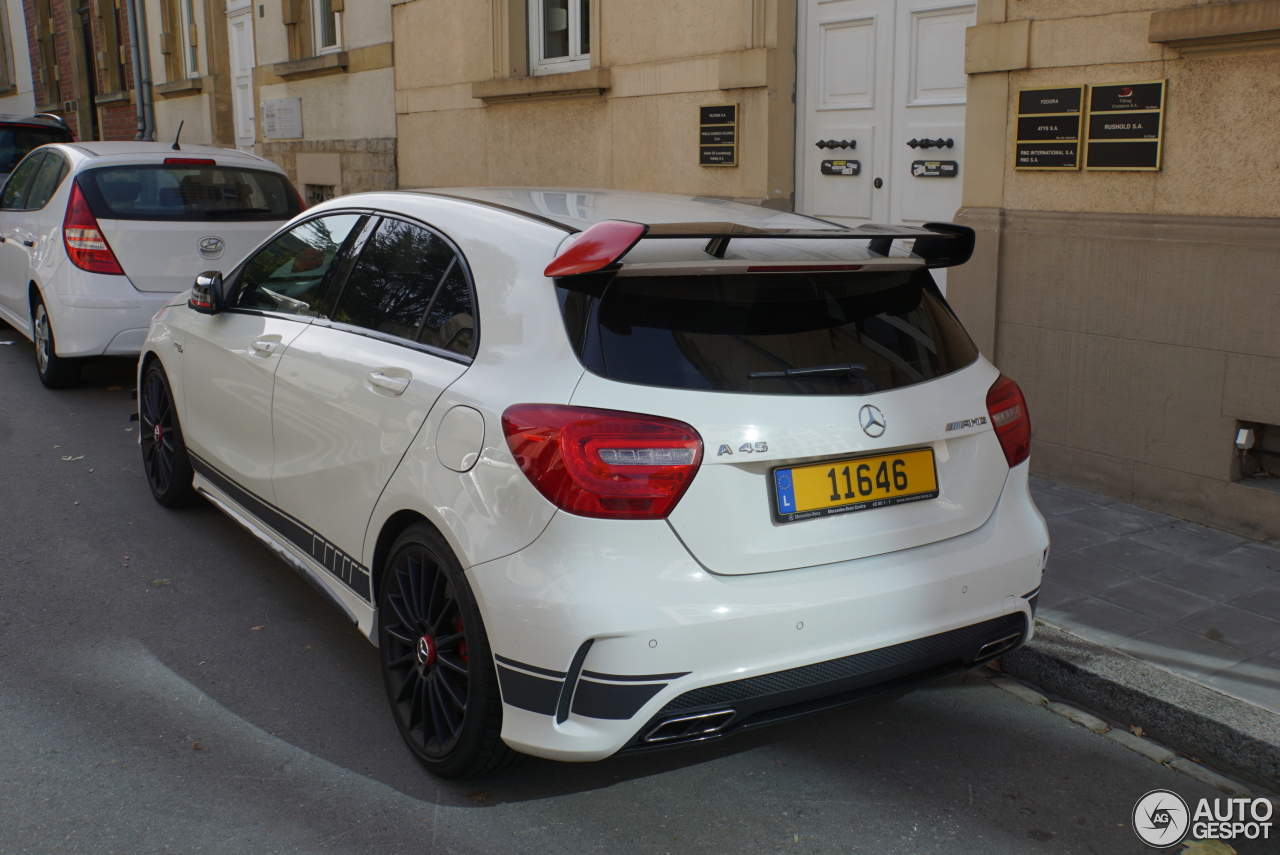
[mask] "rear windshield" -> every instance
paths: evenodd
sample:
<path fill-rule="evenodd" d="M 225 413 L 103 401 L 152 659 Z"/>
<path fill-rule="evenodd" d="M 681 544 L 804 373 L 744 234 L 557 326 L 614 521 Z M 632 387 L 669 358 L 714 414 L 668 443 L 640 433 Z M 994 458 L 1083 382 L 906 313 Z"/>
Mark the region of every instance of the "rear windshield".
<path fill-rule="evenodd" d="M 926 269 L 912 271 L 840 273 L 781 273 L 697 276 L 616 277 L 606 284 L 560 280 L 560 297 L 567 330 L 586 369 L 615 381 L 670 388 L 781 395 L 857 395 L 905 387 L 935 379 L 973 363 L 979 352 L 946 303 Z M 817 369 L 807 376 L 785 373 L 790 369 Z"/>
<path fill-rule="evenodd" d="M 226 166 L 169 166 L 154 164 L 103 167 L 86 171 L 78 179 L 96 217 L 102 219 L 216 221 L 282 220 L 291 218 L 300 211 L 297 195 L 287 178 L 274 172 Z"/>
<path fill-rule="evenodd" d="M 31 151 L 44 144 L 72 142 L 72 137 L 67 131 L 51 128 L 9 126 L 0 128 L 0 173 L 9 173 L 19 161 Z"/>

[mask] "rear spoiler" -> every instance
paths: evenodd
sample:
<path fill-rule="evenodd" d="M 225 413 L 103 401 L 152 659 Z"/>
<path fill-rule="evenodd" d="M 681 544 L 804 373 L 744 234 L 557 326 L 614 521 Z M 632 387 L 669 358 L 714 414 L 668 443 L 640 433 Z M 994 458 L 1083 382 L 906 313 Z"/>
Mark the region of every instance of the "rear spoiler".
<path fill-rule="evenodd" d="M 951 223 L 927 223 L 923 227 L 868 225 L 850 228 L 808 229 L 760 227 L 737 223 L 662 223 L 649 225 L 622 220 L 606 220 L 594 224 L 578 234 L 552 261 L 543 272 L 548 277 L 563 277 L 600 272 L 613 266 L 642 239 L 663 239 L 708 240 L 704 250 L 714 258 L 723 259 L 731 240 L 748 238 L 789 239 L 849 239 L 869 241 L 868 249 L 877 255 L 888 256 L 894 240 L 914 240 L 913 255 L 924 260 L 927 268 L 939 268 L 959 265 L 968 261 L 973 252 L 976 237 L 972 228 Z"/>

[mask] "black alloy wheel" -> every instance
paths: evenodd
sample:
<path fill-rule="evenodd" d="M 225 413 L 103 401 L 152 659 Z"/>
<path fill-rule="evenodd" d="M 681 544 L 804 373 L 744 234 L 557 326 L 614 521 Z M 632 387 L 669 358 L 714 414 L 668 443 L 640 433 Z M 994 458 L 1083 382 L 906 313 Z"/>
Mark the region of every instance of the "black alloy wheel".
<path fill-rule="evenodd" d="M 56 342 L 46 306 L 40 296 L 35 295 L 32 307 L 32 337 L 35 348 L 39 380 L 46 388 L 55 389 L 69 388 L 76 385 L 80 378 L 81 360 L 59 357 L 56 353 Z"/>
<path fill-rule="evenodd" d="M 384 684 L 396 723 L 411 752 L 430 771 L 442 777 L 462 777 L 492 772 L 509 765 L 519 756 L 500 740 L 502 713 L 495 669 L 477 603 L 458 561 L 439 532 L 424 522 L 411 525 L 393 545 L 379 593 L 379 647 Z"/>
<path fill-rule="evenodd" d="M 183 440 L 170 386 L 163 368 L 158 360 L 152 360 L 144 373 L 139 398 L 139 414 L 141 449 L 147 481 L 153 495 L 160 504 L 173 508 L 190 506 L 200 498 L 193 487 L 193 470 Z"/>

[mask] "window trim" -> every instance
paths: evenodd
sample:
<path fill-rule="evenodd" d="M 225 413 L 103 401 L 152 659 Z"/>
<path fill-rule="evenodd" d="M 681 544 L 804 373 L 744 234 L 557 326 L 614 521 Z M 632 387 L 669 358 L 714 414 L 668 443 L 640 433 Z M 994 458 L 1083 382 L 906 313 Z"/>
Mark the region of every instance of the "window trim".
<path fill-rule="evenodd" d="M 318 56 L 333 53 L 342 52 L 343 46 L 342 11 L 334 10 L 331 0 L 312 0 L 312 25 L 313 55 Z M 333 45 L 326 46 L 322 45 L 322 26 L 323 6 L 327 1 L 330 6 L 330 14 L 333 18 L 335 40 Z"/>
<path fill-rule="evenodd" d="M 533 76 L 587 70 L 591 68 L 591 54 L 577 52 L 574 47 L 582 43 L 582 31 L 581 0 L 567 0 L 567 21 L 569 52 L 567 57 L 543 58 L 544 46 L 543 35 L 545 0 L 528 0 L 527 19 L 528 23 L 529 73 Z"/>

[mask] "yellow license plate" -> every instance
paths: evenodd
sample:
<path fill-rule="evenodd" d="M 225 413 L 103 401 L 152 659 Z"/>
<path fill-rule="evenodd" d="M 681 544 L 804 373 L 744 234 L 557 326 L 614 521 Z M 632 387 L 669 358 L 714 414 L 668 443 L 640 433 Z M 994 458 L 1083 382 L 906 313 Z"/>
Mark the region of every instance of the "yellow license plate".
<path fill-rule="evenodd" d="M 773 471 L 775 499 L 775 518 L 782 523 L 879 508 L 903 503 L 934 499 L 939 495 L 933 449 L 925 448 L 891 454 L 854 458 L 795 467 L 778 468 Z"/>

